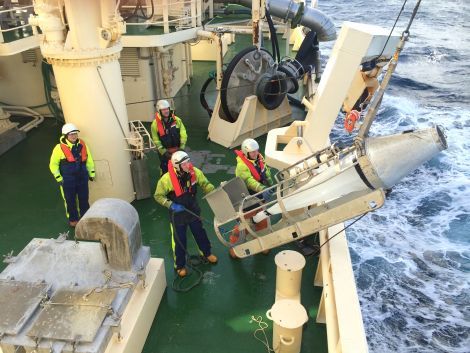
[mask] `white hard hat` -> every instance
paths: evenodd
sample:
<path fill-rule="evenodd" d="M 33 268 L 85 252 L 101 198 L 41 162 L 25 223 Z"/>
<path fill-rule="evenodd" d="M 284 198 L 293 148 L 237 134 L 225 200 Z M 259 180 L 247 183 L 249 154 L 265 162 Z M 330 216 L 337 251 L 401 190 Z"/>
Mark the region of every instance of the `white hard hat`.
<path fill-rule="evenodd" d="M 174 167 L 177 171 L 180 171 L 180 165 L 184 162 L 189 161 L 190 159 L 189 155 L 185 152 L 183 151 L 178 151 L 174 152 L 171 158 L 171 161 Z"/>
<path fill-rule="evenodd" d="M 247 157 L 249 152 L 258 151 L 259 149 L 259 145 L 256 140 L 249 138 L 244 140 L 241 146 L 242 151 Z"/>
<path fill-rule="evenodd" d="M 65 135 L 66 135 L 72 132 L 79 132 L 78 128 L 73 124 L 71 123 L 67 123 L 63 125 L 62 130 L 62 134 Z"/>
<path fill-rule="evenodd" d="M 168 101 L 166 100 L 161 100 L 157 101 L 157 102 L 156 106 L 158 110 L 162 110 L 168 108 L 170 108 L 170 105 Z"/>

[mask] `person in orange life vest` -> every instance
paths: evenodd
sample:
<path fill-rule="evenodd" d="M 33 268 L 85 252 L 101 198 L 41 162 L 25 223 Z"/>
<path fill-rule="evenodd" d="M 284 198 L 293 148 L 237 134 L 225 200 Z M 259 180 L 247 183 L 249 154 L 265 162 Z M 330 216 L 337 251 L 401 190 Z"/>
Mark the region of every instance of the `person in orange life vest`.
<path fill-rule="evenodd" d="M 264 159 L 259 150 L 259 146 L 256 140 L 249 138 L 244 140 L 241 146 L 241 150 L 235 150 L 237 164 L 235 174 L 244 181 L 251 195 L 258 193 L 273 185 L 270 168 L 265 164 Z M 236 225 L 229 239 L 232 244 L 234 244 L 239 240 L 239 233 L 238 228 Z M 271 195 L 271 190 L 266 190 L 260 197 L 263 201 L 268 201 Z M 255 225 L 255 230 L 259 230 L 263 229 L 268 225 L 266 220 Z M 257 204 L 244 210 L 247 211 L 260 206 Z M 233 251 L 229 251 L 232 257 L 236 257 Z M 247 217 L 252 217 L 256 214 L 248 214 Z"/>
<path fill-rule="evenodd" d="M 169 209 L 170 221 L 170 228 L 172 236 L 172 246 L 177 274 L 181 277 L 186 276 L 187 272 L 185 267 L 186 263 L 186 245 L 187 243 L 186 232 L 188 225 L 192 233 L 200 250 L 207 261 L 213 264 L 217 263 L 217 257 L 211 253 L 211 245 L 201 221 L 200 215 L 201 211 L 196 198 L 197 186 L 201 187 L 204 193 L 208 193 L 214 190 L 214 186 L 209 182 L 201 170 L 192 166 L 190 159 L 187 153 L 183 151 L 178 151 L 172 154 L 171 160 L 168 163 L 168 172 L 163 175 L 158 182 L 154 196 L 155 200 L 163 206 Z"/>
<path fill-rule="evenodd" d="M 159 100 L 156 105 L 157 111 L 155 115 L 155 118 L 151 125 L 151 133 L 152 139 L 156 146 L 159 154 L 161 175 L 162 175 L 168 171 L 168 162 L 175 151 L 184 149 L 186 145 L 187 137 L 186 129 L 180 118 L 176 116 L 172 110 L 170 110 L 170 103 L 166 100 Z"/>
<path fill-rule="evenodd" d="M 78 129 L 74 124 L 68 123 L 62 127 L 62 135 L 60 139 L 60 143 L 54 147 L 50 160 L 49 169 L 60 186 L 61 193 L 65 202 L 66 212 L 70 226 L 75 227 L 81 216 L 83 216 L 89 207 L 88 196 L 89 198 L 88 180 L 93 181 L 95 177 L 94 162 L 90 150 L 87 145 L 83 140 L 78 138 Z M 77 209 L 77 198 L 79 207 Z"/>
<path fill-rule="evenodd" d="M 235 174 L 244 181 L 251 195 L 258 193 L 273 185 L 270 168 L 265 164 L 264 159 L 259 150 L 259 146 L 256 140 L 249 138 L 244 140 L 241 146 L 241 150 L 235 150 L 237 163 Z M 262 196 L 264 200 L 269 198 L 269 194 L 267 193 Z"/>

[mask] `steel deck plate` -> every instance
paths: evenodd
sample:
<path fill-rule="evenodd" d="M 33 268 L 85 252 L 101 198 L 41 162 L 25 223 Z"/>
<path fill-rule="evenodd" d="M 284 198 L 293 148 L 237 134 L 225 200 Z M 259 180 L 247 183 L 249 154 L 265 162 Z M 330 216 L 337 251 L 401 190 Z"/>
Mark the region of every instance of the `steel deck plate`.
<path fill-rule="evenodd" d="M 41 283 L 35 284 L 26 282 L 7 280 L 0 280 L 0 333 L 15 335 L 19 332 L 34 312 L 45 295 L 48 287 L 47 283 Z"/>
<path fill-rule="evenodd" d="M 72 342 L 92 342 L 94 339 L 105 318 L 116 295 L 116 290 L 112 289 L 105 289 L 98 292 L 91 289 L 88 291 L 82 291 L 61 290 L 57 292 L 45 306 L 34 325 L 28 333 L 28 336 L 33 337 L 61 340 Z"/>

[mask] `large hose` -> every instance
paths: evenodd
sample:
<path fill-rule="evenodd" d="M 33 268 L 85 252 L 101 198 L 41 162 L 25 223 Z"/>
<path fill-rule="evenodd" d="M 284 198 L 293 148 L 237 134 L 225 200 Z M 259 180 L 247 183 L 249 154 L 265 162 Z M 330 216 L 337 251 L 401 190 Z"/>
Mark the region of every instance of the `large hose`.
<path fill-rule="evenodd" d="M 336 30 L 332 20 L 325 14 L 319 10 L 314 8 L 301 6 L 292 0 L 269 0 L 269 10 L 272 15 L 287 20 L 295 20 L 296 24 L 300 24 L 311 29 L 313 31 L 317 33 L 319 42 L 335 40 L 336 38 Z M 242 5 L 249 8 L 252 8 L 252 0 L 213 0 L 217 3 L 224 3 L 228 2 Z"/>
<path fill-rule="evenodd" d="M 275 62 L 279 62 L 281 59 L 279 45 L 278 43 L 276 30 L 268 9 L 266 9 L 266 19 L 268 23 L 269 28 L 271 37 L 272 47 L 273 57 Z"/>

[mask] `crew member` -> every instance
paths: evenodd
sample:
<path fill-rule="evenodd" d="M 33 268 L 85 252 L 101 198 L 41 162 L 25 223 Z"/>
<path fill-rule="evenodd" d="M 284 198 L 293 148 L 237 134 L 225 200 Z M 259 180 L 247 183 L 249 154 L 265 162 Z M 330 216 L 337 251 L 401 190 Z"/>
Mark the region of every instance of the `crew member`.
<path fill-rule="evenodd" d="M 154 197 L 157 202 L 163 206 L 169 209 L 171 233 L 176 272 L 181 277 L 187 276 L 186 261 L 186 247 L 187 243 L 186 232 L 188 225 L 192 233 L 201 252 L 208 262 L 212 264 L 217 263 L 217 258 L 211 251 L 211 245 L 201 221 L 201 210 L 196 199 L 197 189 L 198 185 L 204 193 L 208 193 L 212 191 L 214 187 L 205 176 L 202 171 L 195 167 L 190 163 L 190 159 L 187 153 L 183 151 L 178 151 L 172 154 L 171 160 L 168 163 L 168 172 L 163 175 L 158 182 Z"/>
<path fill-rule="evenodd" d="M 170 160 L 173 153 L 179 150 L 184 150 L 185 146 L 186 146 L 187 136 L 186 130 L 180 118 L 176 116 L 172 110 L 170 110 L 170 103 L 166 100 L 159 100 L 156 105 L 157 111 L 155 114 L 155 118 L 151 125 L 151 133 L 152 139 L 156 146 L 159 154 L 160 162 L 160 170 L 162 175 L 168 171 L 168 161 Z"/>
<path fill-rule="evenodd" d="M 95 177 L 94 162 L 89 148 L 85 142 L 77 136 L 79 131 L 75 125 L 71 123 L 66 123 L 62 128 L 62 135 L 57 145 L 53 148 L 49 166 L 50 170 L 60 187 L 61 193 L 65 202 L 66 213 L 71 227 L 75 227 L 78 221 L 85 213 L 89 208 L 89 194 L 88 181 L 93 181 Z"/>

